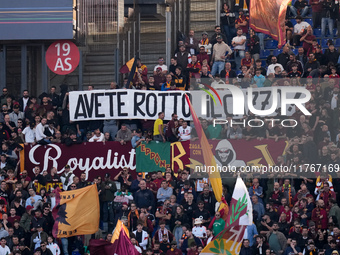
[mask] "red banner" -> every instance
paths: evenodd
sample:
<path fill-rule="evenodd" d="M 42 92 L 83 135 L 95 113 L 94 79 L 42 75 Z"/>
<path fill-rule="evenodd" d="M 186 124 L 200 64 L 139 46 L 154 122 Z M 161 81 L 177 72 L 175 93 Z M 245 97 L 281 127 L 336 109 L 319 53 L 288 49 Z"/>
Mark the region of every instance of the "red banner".
<path fill-rule="evenodd" d="M 83 172 L 86 172 L 87 179 L 92 180 L 97 176 L 103 176 L 108 172 L 113 177 L 121 171 L 123 167 L 128 167 L 131 171 L 133 177 L 136 175 L 135 170 L 135 152 L 130 143 L 122 145 L 118 142 L 93 142 L 73 145 L 69 147 L 63 144 L 53 144 L 45 145 L 25 146 L 25 169 L 27 169 L 30 176 L 33 176 L 33 168 L 40 165 L 41 171 L 47 171 L 49 172 L 52 167 L 56 167 L 59 174 L 63 172 L 65 165 L 69 165 L 74 174 L 78 176 Z"/>
<path fill-rule="evenodd" d="M 73 145 L 69 147 L 62 144 L 36 145 L 34 146 L 25 146 L 25 167 L 31 176 L 33 175 L 33 168 L 38 165 L 42 171 L 49 171 L 52 167 L 56 167 L 59 174 L 63 172 L 64 166 L 68 164 L 76 175 L 80 177 L 80 173 L 85 172 L 88 179 L 92 180 L 97 176 L 103 176 L 108 172 L 113 177 L 121 171 L 123 167 L 128 167 L 131 171 L 132 175 L 136 176 L 136 162 L 135 151 L 130 144 L 122 145 L 118 142 L 107 142 L 105 143 L 96 142 Z M 239 140 L 224 140 L 208 140 L 214 155 L 220 160 L 215 152 L 218 147 L 228 147 L 232 153 L 233 162 L 226 162 L 232 164 L 241 164 L 258 166 L 261 165 L 274 165 L 277 161 L 277 157 L 283 154 L 287 142 L 283 140 L 277 141 L 265 139 L 261 141 L 255 139 L 247 141 L 243 139 Z M 180 169 L 190 166 L 190 158 L 193 164 L 197 162 L 203 163 L 202 151 L 199 141 L 187 141 L 183 142 L 171 143 L 171 168 L 176 172 Z"/>
<path fill-rule="evenodd" d="M 246 165 L 260 166 L 261 164 L 266 166 L 270 165 L 273 166 L 277 161 L 277 157 L 283 154 L 286 145 L 286 141 L 280 140 L 277 142 L 271 139 L 265 139 L 261 141 L 254 139 L 247 141 L 243 139 L 239 140 L 209 140 L 209 143 L 214 155 L 216 156 L 215 152 L 218 145 L 229 148 L 233 154 L 233 158 L 234 162 L 227 162 L 233 165 L 236 161 L 240 164 L 242 161 Z M 171 166 L 176 172 L 184 167 L 190 167 L 190 157 L 193 165 L 197 162 L 203 163 L 203 156 L 199 141 L 188 141 L 180 143 L 180 142 L 171 144 Z"/>
<path fill-rule="evenodd" d="M 285 31 L 285 19 L 287 7 L 288 3 L 292 0 L 251 0 L 250 5 L 250 27 L 257 32 L 261 32 L 271 36 L 274 39 L 278 41 L 278 47 L 280 48 L 284 45 L 286 40 Z"/>

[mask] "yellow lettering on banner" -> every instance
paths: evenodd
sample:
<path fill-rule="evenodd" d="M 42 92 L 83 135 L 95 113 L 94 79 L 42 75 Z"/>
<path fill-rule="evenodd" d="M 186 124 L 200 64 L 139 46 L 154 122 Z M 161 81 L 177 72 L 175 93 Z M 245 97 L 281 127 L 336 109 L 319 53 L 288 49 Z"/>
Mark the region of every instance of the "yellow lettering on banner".
<path fill-rule="evenodd" d="M 246 165 L 249 166 L 259 166 L 260 168 L 261 164 L 259 163 L 262 159 L 262 156 L 261 158 L 255 159 L 247 162 Z"/>
<path fill-rule="evenodd" d="M 275 165 L 275 163 L 271 155 L 268 150 L 268 145 L 266 144 L 262 145 L 255 146 L 255 148 L 259 150 L 260 150 L 266 161 L 268 165 L 273 165 L 271 166 Z"/>
<path fill-rule="evenodd" d="M 60 182 L 47 182 L 46 185 L 42 185 L 39 183 L 34 183 L 34 187 L 35 187 L 37 193 L 40 193 L 40 190 L 43 188 L 45 188 L 47 192 L 52 188 L 53 188 L 57 185 L 61 189 L 63 188 L 63 184 Z"/>
<path fill-rule="evenodd" d="M 176 143 L 171 143 L 171 149 L 172 157 L 171 168 L 174 169 L 174 164 L 177 163 L 179 167 L 179 169 L 183 170 L 184 169 L 184 165 L 181 159 L 185 154 L 186 156 L 186 152 L 181 142 L 174 142 Z M 175 145 L 179 152 L 179 154 L 175 157 L 174 158 L 175 152 Z"/>
<path fill-rule="evenodd" d="M 286 155 L 286 150 L 289 145 L 289 142 L 287 141 L 285 141 L 286 145 L 283 152 L 282 156 Z"/>

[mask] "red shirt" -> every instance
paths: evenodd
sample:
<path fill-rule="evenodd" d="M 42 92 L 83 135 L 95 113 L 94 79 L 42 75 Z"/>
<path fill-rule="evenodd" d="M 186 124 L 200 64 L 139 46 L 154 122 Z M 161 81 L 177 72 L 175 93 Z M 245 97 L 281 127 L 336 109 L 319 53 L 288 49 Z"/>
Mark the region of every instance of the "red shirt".
<path fill-rule="evenodd" d="M 310 43 L 306 43 L 308 42 L 303 41 L 303 48 L 305 52 L 309 52 L 311 47 L 312 47 L 312 44 Z M 306 40 L 311 41 L 316 38 L 314 35 L 307 35 L 305 38 Z"/>
<path fill-rule="evenodd" d="M 163 180 L 166 180 L 163 178 L 158 179 L 160 178 L 158 178 L 154 180 L 155 185 L 156 183 L 157 189 L 158 190 L 161 186 L 161 184 Z"/>
<path fill-rule="evenodd" d="M 249 70 L 250 66 L 251 68 L 252 63 L 252 59 L 250 57 L 249 59 L 243 58 L 241 61 L 241 66 L 247 66 Z"/>
<path fill-rule="evenodd" d="M 313 208 L 311 219 L 315 222 L 316 226 L 316 229 L 327 229 L 328 223 L 327 213 L 325 209 L 321 208 L 315 208 L 314 210 Z M 319 217 L 323 216 L 322 219 Z"/>
<path fill-rule="evenodd" d="M 247 25 L 245 26 L 239 26 L 242 30 L 244 34 L 247 34 L 248 33 L 249 23 L 249 18 L 250 17 L 244 15 L 240 16 L 237 20 L 236 18 L 235 24 L 240 24 L 244 22 L 245 21 L 247 21 Z"/>
<path fill-rule="evenodd" d="M 209 59 L 210 59 L 209 55 L 205 52 L 206 53 L 201 53 L 197 55 L 197 61 L 202 64 L 205 59 L 207 60 L 207 63 L 209 63 Z"/>

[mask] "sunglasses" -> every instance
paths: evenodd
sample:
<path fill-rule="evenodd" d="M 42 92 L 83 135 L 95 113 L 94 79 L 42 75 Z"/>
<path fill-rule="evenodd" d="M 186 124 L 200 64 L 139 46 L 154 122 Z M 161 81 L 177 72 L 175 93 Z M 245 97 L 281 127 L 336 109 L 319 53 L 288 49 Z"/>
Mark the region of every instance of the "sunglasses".
<path fill-rule="evenodd" d="M 71 188 L 75 188 L 77 187 L 72 185 Z"/>

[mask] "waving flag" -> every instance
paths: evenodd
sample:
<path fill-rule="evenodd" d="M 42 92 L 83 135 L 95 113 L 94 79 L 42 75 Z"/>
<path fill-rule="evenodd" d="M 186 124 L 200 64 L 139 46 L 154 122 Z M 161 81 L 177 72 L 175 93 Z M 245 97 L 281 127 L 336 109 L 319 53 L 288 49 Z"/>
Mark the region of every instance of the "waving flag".
<path fill-rule="evenodd" d="M 98 231 L 99 225 L 100 210 L 98 193 L 96 184 L 76 190 L 61 192 L 59 188 L 53 191 L 56 193 L 56 206 L 53 208 L 52 213 L 55 220 L 55 223 L 53 227 L 53 236 L 56 238 L 67 237 L 79 235 L 93 234 Z"/>
<path fill-rule="evenodd" d="M 249 12 L 250 20 L 250 26 L 254 31 L 263 33 L 271 36 L 273 39 L 278 41 L 278 47 L 280 48 L 284 45 L 286 40 L 285 33 L 285 19 L 287 7 L 288 3 L 292 0 L 251 0 L 250 5 L 250 14 Z"/>
<path fill-rule="evenodd" d="M 89 245 L 89 249 L 91 254 L 110 255 L 115 255 L 113 254 L 122 255 L 139 255 L 139 253 L 131 242 L 129 238 L 128 230 L 127 229 L 121 221 L 119 220 L 117 223 L 117 225 L 112 238 L 111 243 L 105 240 L 101 240 L 91 239 Z"/>
<path fill-rule="evenodd" d="M 130 72 L 132 69 L 133 65 L 135 65 L 135 58 L 130 59 L 126 64 L 125 64 L 120 68 L 119 72 L 124 74 Z"/>
<path fill-rule="evenodd" d="M 207 166 L 214 166 L 217 170 L 217 166 L 215 158 L 211 150 L 209 143 L 203 130 L 199 120 L 189 99 L 189 98 L 186 94 L 186 99 L 190 109 L 193 120 L 197 133 L 201 146 L 204 160 L 204 164 Z M 220 173 L 217 171 L 213 172 L 209 172 L 209 180 L 210 182 L 217 201 L 220 202 L 222 201 L 222 183 Z"/>
<path fill-rule="evenodd" d="M 244 232 L 247 226 L 252 224 L 253 221 L 252 216 L 252 206 L 248 191 L 242 179 L 238 176 L 232 197 L 232 200 L 229 206 L 229 211 L 228 216 L 226 222 L 225 229 L 218 235 L 202 250 L 201 255 L 223 254 L 230 255 L 234 255 L 239 254 L 241 246 L 243 240 Z"/>
<path fill-rule="evenodd" d="M 130 235 L 129 237 L 129 231 L 125 225 L 124 225 L 122 221 L 118 219 L 115 230 L 114 229 L 113 235 L 111 241 L 111 243 L 113 243 L 117 240 L 118 240 L 122 229 L 123 229 L 128 237 L 129 239 Z"/>

